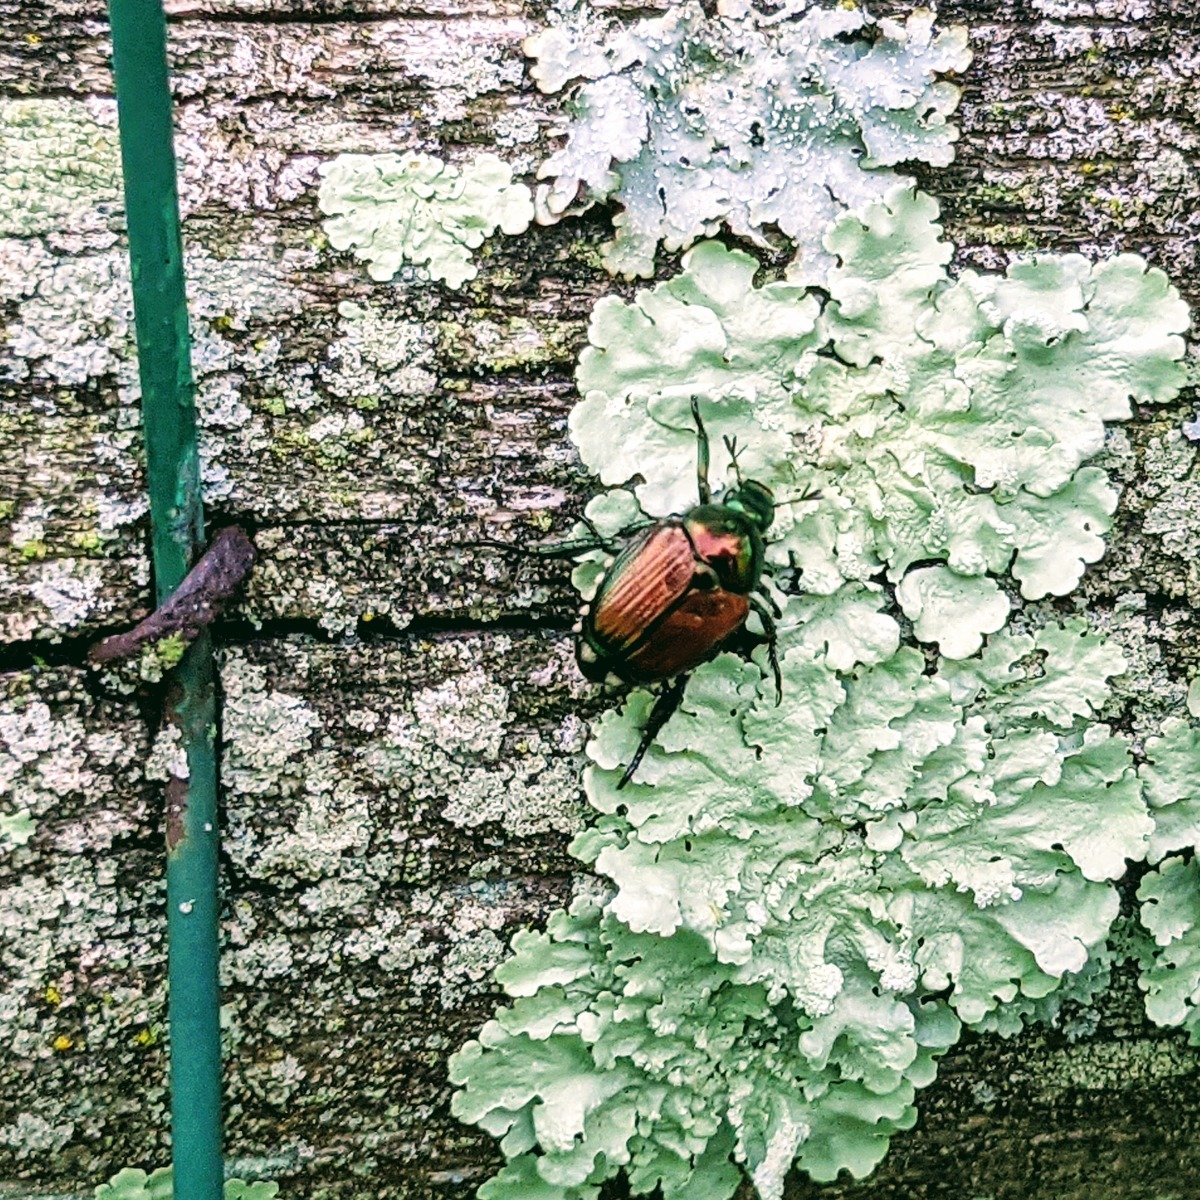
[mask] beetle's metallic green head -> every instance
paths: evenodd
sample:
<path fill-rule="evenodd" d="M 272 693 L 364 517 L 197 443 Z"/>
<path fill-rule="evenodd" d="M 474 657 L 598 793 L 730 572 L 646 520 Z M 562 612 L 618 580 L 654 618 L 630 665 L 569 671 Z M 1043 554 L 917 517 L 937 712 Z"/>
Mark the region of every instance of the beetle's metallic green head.
<path fill-rule="evenodd" d="M 764 485 L 754 480 L 745 480 L 723 498 L 722 503 L 727 507 L 743 513 L 753 522 L 760 532 L 765 532 L 773 522 L 775 507 L 773 493 Z"/>

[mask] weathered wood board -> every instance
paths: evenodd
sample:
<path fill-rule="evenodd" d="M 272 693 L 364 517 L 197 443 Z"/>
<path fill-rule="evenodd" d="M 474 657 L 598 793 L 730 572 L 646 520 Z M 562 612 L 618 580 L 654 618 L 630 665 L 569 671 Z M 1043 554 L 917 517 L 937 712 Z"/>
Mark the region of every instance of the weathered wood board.
<path fill-rule="evenodd" d="M 324 241 L 315 201 L 317 163 L 342 151 L 427 150 L 459 163 L 488 147 L 528 173 L 555 143 L 556 107 L 526 77 L 519 43 L 538 26 L 540 5 L 519 0 L 300 4 L 286 0 L 171 4 L 183 200 L 212 523 L 245 522 L 263 554 L 246 596 L 220 632 L 225 760 L 225 955 L 230 1159 L 240 1174 L 278 1176 L 286 1197 L 466 1197 L 496 1161 L 494 1146 L 448 1116 L 445 1059 L 491 1011 L 489 975 L 514 927 L 538 920 L 570 893 L 567 835 L 584 813 L 577 780 L 586 719 L 604 707 L 570 665 L 571 592 L 561 566 L 530 564 L 468 545 L 472 538 L 537 539 L 568 526 L 590 486 L 565 436 L 574 361 L 595 299 L 633 290 L 597 269 L 609 214 L 487 243 L 479 277 L 458 293 L 431 284 L 378 284 Z M 0 773 L 37 826 L 0 864 L 0 1196 L 84 1195 L 120 1167 L 167 1161 L 159 788 L 169 747 L 152 748 L 158 699 L 153 681 L 136 691 L 84 665 L 89 642 L 146 614 L 150 577 L 104 10 L 90 3 L 8 0 L 0 63 L 5 168 L 0 196 L 0 438 L 0 658 L 7 701 L 0 717 Z M 956 164 L 920 177 L 941 203 L 961 263 L 995 267 L 1025 248 L 1137 251 L 1164 268 L 1193 304 L 1200 303 L 1200 19 L 1191 0 L 952 0 L 939 19 L 968 25 L 975 60 L 966 77 Z M 1081 1041 L 1050 1033 L 963 1043 L 921 1101 L 922 1119 L 870 1181 L 818 1188 L 797 1180 L 794 1197 L 1200 1198 L 1200 1059 L 1182 1037 L 1142 1022 L 1137 991 L 1126 978 Z M 1179 706 L 1198 661 L 1200 466 L 1180 424 L 1195 413 L 1192 399 L 1138 415 L 1111 436 L 1106 465 L 1125 489 L 1105 560 L 1089 571 L 1081 596 L 1132 660 L 1109 717 L 1136 735 Z M 346 301 L 370 311 L 370 321 L 344 316 Z"/>

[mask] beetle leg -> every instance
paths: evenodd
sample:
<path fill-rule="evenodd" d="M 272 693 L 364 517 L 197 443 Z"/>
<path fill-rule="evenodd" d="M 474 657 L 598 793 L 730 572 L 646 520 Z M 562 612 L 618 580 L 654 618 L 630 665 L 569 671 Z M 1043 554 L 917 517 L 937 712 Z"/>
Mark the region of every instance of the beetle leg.
<path fill-rule="evenodd" d="M 751 606 L 757 614 L 763 626 L 766 639 L 769 660 L 773 673 L 777 696 L 776 703 L 777 707 L 781 702 L 782 696 L 782 684 L 781 671 L 777 651 L 777 632 L 775 624 L 770 612 L 767 608 L 759 599 L 757 595 L 750 595 L 749 600 Z"/>
<path fill-rule="evenodd" d="M 592 538 L 572 539 L 557 543 L 552 543 L 542 546 L 525 546 L 490 538 L 465 540 L 461 545 L 501 550 L 536 557 L 562 557 L 599 549 L 607 549 L 604 545 Z"/>
<path fill-rule="evenodd" d="M 679 706 L 683 697 L 688 677 L 684 675 L 667 684 L 659 694 L 648 718 L 641 740 L 635 753 L 617 785 L 617 790 L 621 790 L 629 783 L 636 771 L 645 753 L 663 727 Z"/>
<path fill-rule="evenodd" d="M 602 549 L 613 555 L 619 553 L 629 538 L 653 524 L 651 520 L 639 521 L 624 527 L 611 536 L 603 535 L 587 515 L 581 515 L 580 520 L 591 533 L 593 537 L 573 539 L 543 547 L 532 547 L 532 552 L 543 556 L 558 557 L 565 557 L 598 549 Z"/>
<path fill-rule="evenodd" d="M 708 436 L 700 415 L 698 396 L 691 395 L 691 408 L 697 431 L 697 476 L 700 504 L 710 504 L 712 497 L 709 476 L 710 450 Z"/>
<path fill-rule="evenodd" d="M 775 599 L 765 587 L 760 587 L 755 589 L 755 595 L 762 598 L 770 608 L 773 615 L 776 619 L 781 619 L 783 614 L 781 609 Z"/>
<path fill-rule="evenodd" d="M 609 545 L 593 538 L 579 538 L 538 546 L 523 546 L 492 540 L 478 540 L 467 544 L 505 550 L 539 558 L 566 558 L 596 550 L 609 550 Z"/>
<path fill-rule="evenodd" d="M 629 537 L 649 526 L 651 521 L 637 522 L 620 530 L 617 534 L 607 537 L 599 532 L 588 518 L 582 516 L 581 520 L 591 531 L 593 536 L 569 539 L 559 542 L 536 546 L 523 546 L 491 539 L 477 539 L 464 544 L 511 551 L 541 558 L 566 558 L 596 550 L 603 550 L 611 554 L 617 554 Z"/>
<path fill-rule="evenodd" d="M 633 526 L 623 529 L 613 536 L 607 536 L 601 533 L 589 517 L 582 513 L 579 520 L 592 534 L 597 546 L 604 549 L 610 553 L 617 553 L 624 542 L 632 533 L 646 526 L 644 522 L 637 523 Z"/>

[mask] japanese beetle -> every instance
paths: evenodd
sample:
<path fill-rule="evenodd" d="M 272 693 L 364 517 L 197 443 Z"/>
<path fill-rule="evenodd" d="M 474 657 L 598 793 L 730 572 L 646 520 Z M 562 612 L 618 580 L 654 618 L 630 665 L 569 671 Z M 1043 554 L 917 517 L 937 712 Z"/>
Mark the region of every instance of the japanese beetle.
<path fill-rule="evenodd" d="M 773 522 L 775 505 L 772 492 L 759 481 L 742 479 L 737 467 L 736 443 L 726 438 L 738 484 L 714 502 L 708 479 L 710 450 L 697 399 L 690 404 L 697 431 L 698 506 L 637 528 L 623 545 L 598 536 L 593 542 L 555 548 L 553 553 L 574 553 L 601 545 L 615 554 L 577 628 L 576 661 L 585 677 L 597 683 L 612 679 L 631 684 L 663 683 L 636 752 L 616 787 L 623 788 L 634 775 L 646 750 L 681 702 L 689 671 L 715 655 L 744 625 L 752 608 L 762 620 L 779 703 L 782 683 L 776 651 L 776 633 L 762 582 L 765 559 L 764 534 Z"/>

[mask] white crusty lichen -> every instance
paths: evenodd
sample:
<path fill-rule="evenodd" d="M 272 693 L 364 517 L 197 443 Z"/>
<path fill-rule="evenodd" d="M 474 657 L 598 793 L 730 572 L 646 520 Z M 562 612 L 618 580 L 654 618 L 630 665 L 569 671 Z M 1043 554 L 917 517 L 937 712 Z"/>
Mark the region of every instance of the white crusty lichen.
<path fill-rule="evenodd" d="M 231 812 L 226 849 L 239 868 L 273 880 L 317 881 L 336 876 L 347 863 L 358 861 L 372 838 L 368 795 L 346 771 L 340 752 L 327 743 L 326 719 L 300 696 L 270 685 L 265 667 L 230 653 L 221 671 L 225 697 L 222 728 L 225 745 L 223 777 L 231 793 L 240 799 Z M 275 824 L 264 831 L 260 809 L 265 804 L 274 814 Z M 300 655 L 291 660 L 302 664 Z"/>
<path fill-rule="evenodd" d="M 249 795 L 277 793 L 283 779 L 295 780 L 304 776 L 304 764 L 311 754 L 314 732 L 322 726 L 318 714 L 300 697 L 267 687 L 265 669 L 253 663 L 239 663 L 237 669 L 228 671 L 223 675 L 224 698 L 222 713 L 222 732 L 227 746 L 224 767 L 226 782 L 233 791 Z"/>
<path fill-rule="evenodd" d="M 103 583 L 100 567 L 96 563 L 74 558 L 29 563 L 23 588 L 45 612 L 44 616 L 34 611 L 23 614 L 25 619 L 36 622 L 36 630 L 42 635 L 70 631 L 92 616 L 101 594 Z M 0 571 L 0 579 L 8 572 Z"/>
<path fill-rule="evenodd" d="M 506 948 L 498 935 L 512 915 L 486 882 L 472 884 L 414 891 L 407 913 L 389 913 L 388 928 L 363 932 L 348 942 L 347 952 L 358 957 L 376 956 L 383 970 L 403 971 L 414 994 L 439 1002 L 445 1011 L 455 1011 L 470 994 L 479 992 L 489 975 L 505 956 Z"/>
<path fill-rule="evenodd" d="M 0 298 L 17 302 L 16 314 L 8 329 L 5 361 L 0 362 L 0 377 L 22 379 L 29 375 L 59 384 L 76 385 L 111 374 L 131 384 L 135 375 L 133 360 L 133 314 L 127 251 L 118 245 L 98 252 L 65 257 L 53 255 L 37 242 L 26 248 L 20 276 L 0 281 Z M 0 243 L 0 255 L 11 243 Z"/>
<path fill-rule="evenodd" d="M 382 396 L 423 397 L 435 392 L 437 380 L 434 368 L 435 334 L 428 325 L 403 318 L 373 306 L 344 301 L 338 306 L 342 334 L 328 346 L 325 361 L 319 369 L 319 379 L 328 392 L 340 398 L 376 407 Z"/>
<path fill-rule="evenodd" d="M 523 65 L 506 42 L 520 24 L 515 20 L 509 30 L 503 28 L 508 22 L 493 16 L 482 19 L 488 23 L 486 33 L 479 29 L 474 18 L 465 14 L 442 27 L 436 36 L 421 39 L 410 47 L 414 52 L 405 57 L 404 70 L 423 82 L 427 90 L 422 98 L 422 118 L 435 126 L 469 119 L 472 100 L 480 96 L 520 87 Z"/>
<path fill-rule="evenodd" d="M 105 796 L 118 786 L 112 776 L 141 753 L 124 731 L 102 733 L 90 730 L 81 715 L 67 708 L 56 710 L 41 699 L 30 699 L 16 689 L 12 695 L 0 697 L 0 810 L 0 819 L 12 841 L 22 845 L 34 828 L 32 822 L 50 819 L 66 801 L 84 795 Z M 95 845 L 105 846 L 136 828 L 138 815 L 114 805 L 103 821 L 94 822 L 86 834 Z M 59 831 L 60 848 L 67 848 L 62 840 L 85 836 L 83 831 L 72 828 Z M 13 676 L 10 685 L 20 679 Z"/>
<path fill-rule="evenodd" d="M 367 264 L 372 279 L 390 281 L 405 264 L 412 264 L 428 276 L 456 289 L 479 272 L 471 253 L 499 228 L 508 235 L 525 231 L 534 215 L 529 189 L 513 181 L 511 168 L 495 155 L 483 154 L 461 169 L 427 154 L 345 154 L 320 166 L 319 207 L 329 218 L 323 226 L 334 249 L 351 250 Z"/>
<path fill-rule="evenodd" d="M 24 1112 L 16 1115 L 15 1120 L 0 1127 L 0 1143 L 14 1150 L 18 1158 L 42 1158 L 48 1155 L 56 1155 L 71 1139 L 76 1130 L 74 1124 L 68 1121 L 56 1124 L 41 1114 Z"/>
<path fill-rule="evenodd" d="M 6 354 L 0 361 L 0 378 L 32 378 L 70 385 L 116 375 L 131 402 L 137 399 L 138 387 L 134 358 L 133 312 L 127 247 L 116 244 L 68 256 L 51 253 L 40 241 L 0 240 L 0 299 L 15 304 L 15 314 L 8 327 Z M 300 311 L 303 302 L 299 292 L 288 283 L 288 272 L 311 256 L 285 254 L 283 262 L 265 262 L 247 246 L 236 256 L 217 258 L 198 246 L 189 246 L 185 254 L 193 346 L 193 368 L 198 377 L 240 366 L 263 369 L 262 348 L 246 348 L 222 334 L 224 330 L 244 331 L 255 322 L 274 321 Z"/>
<path fill-rule="evenodd" d="M 376 777 L 387 787 L 403 787 L 416 801 L 441 800 L 443 818 L 460 827 L 497 822 L 512 836 L 525 837 L 548 831 L 572 832 L 579 827 L 581 812 L 576 792 L 577 763 L 572 759 L 584 743 L 582 721 L 569 717 L 549 738 L 536 734 L 521 738 L 518 754 L 501 754 L 514 721 L 508 689 L 477 667 L 433 687 L 417 690 L 403 709 L 390 715 L 384 735 L 369 751 L 366 759 Z"/>
<path fill-rule="evenodd" d="M 1195 447 L 1182 431 L 1171 431 L 1163 436 L 1152 438 L 1146 448 L 1139 485 L 1149 500 L 1142 522 L 1141 533 L 1157 538 L 1166 552 L 1189 561 L 1194 561 L 1197 539 L 1200 534 L 1200 470 Z"/>
<path fill-rule="evenodd" d="M 723 227 L 765 246 L 776 228 L 794 243 L 796 267 L 812 280 L 833 261 L 819 240 L 828 222 L 842 212 L 881 195 L 898 180 L 891 168 L 904 161 L 950 163 L 957 131 L 948 119 L 958 102 L 958 88 L 936 76 L 967 67 L 966 32 L 958 27 L 935 35 L 930 11 L 916 10 L 905 21 L 875 20 L 858 5 L 823 8 L 795 0 L 767 11 L 743 0 L 724 0 L 711 18 L 696 0 L 675 5 L 665 14 L 629 24 L 595 11 L 583 0 L 560 0 L 549 28 L 526 40 L 526 53 L 537 60 L 530 73 L 546 93 L 572 87 L 567 145 L 544 163 L 538 175 L 553 181 L 537 189 L 538 219 L 545 224 L 612 198 L 621 204 L 615 240 L 605 250 L 608 269 L 630 277 L 653 275 L 655 249 L 680 250 Z"/>
<path fill-rule="evenodd" d="M 74 472 L 73 503 L 52 505 L 48 520 L 29 502 L 4 515 L 14 518 L 8 562 L 0 566 L 0 587 L 26 600 L 10 605 L 0 624 L 10 640 L 56 635 L 112 614 L 130 589 L 102 586 L 117 567 L 97 561 L 116 544 L 128 543 L 128 528 L 144 516 L 147 503 L 141 478 L 141 437 L 128 252 L 112 232 L 65 253 L 55 252 L 53 238 L 0 239 L 0 302 L 11 305 L 6 339 L 0 350 L 0 377 L 34 386 L 31 405 L 24 408 L 28 438 L 40 447 L 40 458 L 60 465 L 81 454 L 94 464 L 92 471 Z M 289 250 L 265 260 L 258 245 L 227 246 L 220 258 L 197 245 L 186 248 L 185 257 L 202 447 L 202 473 L 206 500 L 227 498 L 235 486 L 224 460 L 235 429 L 240 453 L 261 453 L 269 439 L 244 399 L 248 374 L 268 379 L 280 353 L 279 338 L 239 336 L 299 312 L 303 300 L 289 281 L 297 269 L 315 258 L 315 250 Z M 98 385 L 107 396 L 115 379 L 115 403 L 79 413 L 60 388 Z M 149 563 L 140 562 L 126 581 L 132 587 L 144 585 Z M 44 543 L 38 525 L 49 527 Z"/>
<path fill-rule="evenodd" d="M 144 773 L 147 779 L 165 781 L 172 779 L 186 780 L 189 776 L 189 767 L 186 747 L 183 741 L 183 733 L 179 726 L 173 723 L 167 723 L 158 730 L 145 764 Z M 157 678 L 162 678 L 160 669 Z"/>
<path fill-rule="evenodd" d="M 108 1127 L 87 1095 L 109 1075 L 99 1064 L 115 1062 L 158 1010 L 162 978 L 161 931 L 153 894 L 159 884 L 153 871 L 138 871 L 142 858 L 128 847 L 154 830 L 155 821 L 138 766 L 147 752 L 144 731 L 135 713 L 88 693 L 82 670 L 42 667 L 4 675 L 0 704 L 0 831 L 12 811 L 37 824 L 36 845 L 0 844 L 0 1039 L 12 1061 L 29 1064 L 27 1080 L 8 1073 L 8 1111 L 0 1121 L 0 1143 L 9 1162 L 40 1163 L 69 1143 Z M 161 1117 L 162 1089 L 150 1080 L 139 1098 L 151 1122 Z"/>

